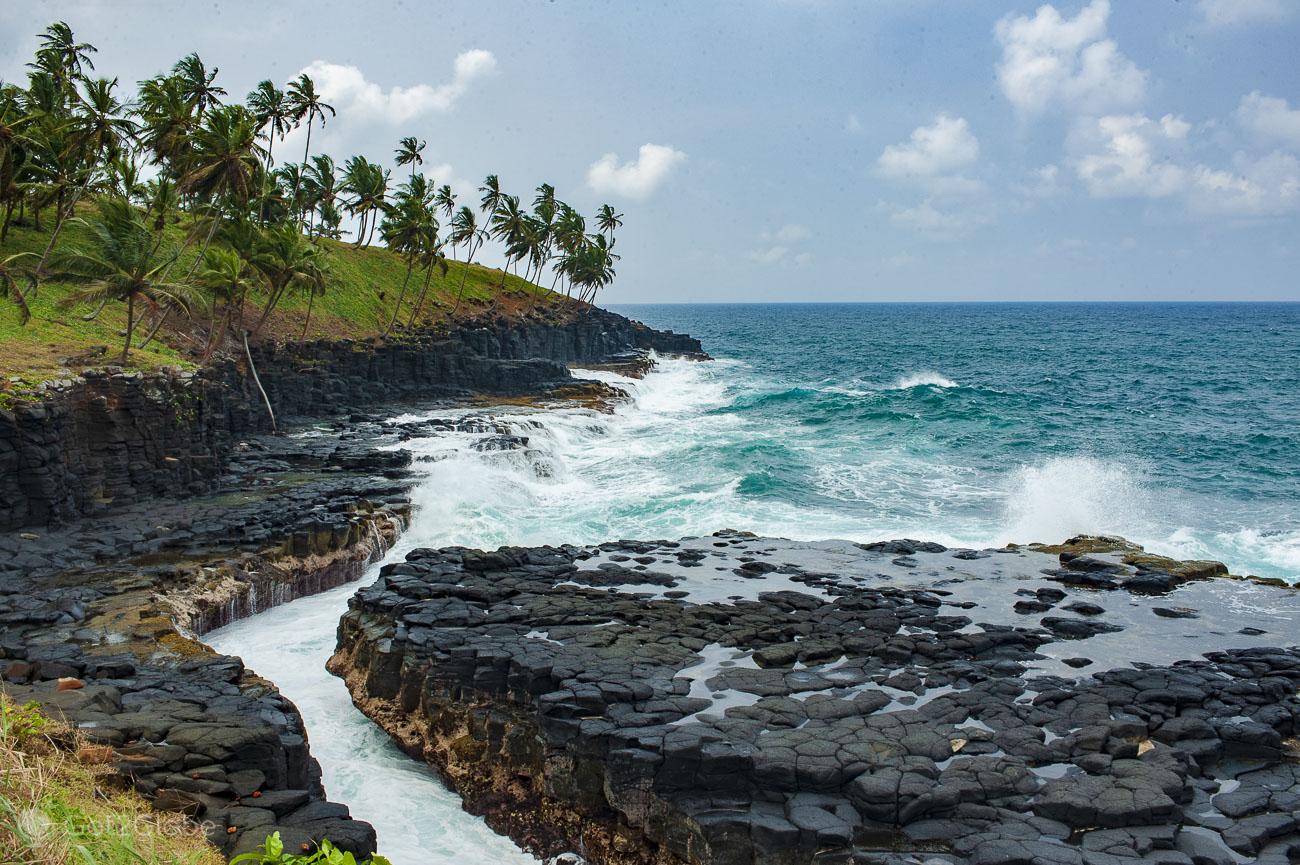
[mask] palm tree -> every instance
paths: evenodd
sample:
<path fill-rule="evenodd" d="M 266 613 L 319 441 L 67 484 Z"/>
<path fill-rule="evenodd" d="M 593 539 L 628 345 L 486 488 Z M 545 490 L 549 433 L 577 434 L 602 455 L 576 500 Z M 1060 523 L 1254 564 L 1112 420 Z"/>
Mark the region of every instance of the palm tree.
<path fill-rule="evenodd" d="M 412 178 L 414 178 L 417 165 L 423 166 L 422 153 L 427 143 L 422 140 L 417 141 L 415 137 L 408 136 L 400 139 L 399 146 L 395 152 L 395 161 L 398 166 L 410 164 L 411 168 Z"/>
<path fill-rule="evenodd" d="M 493 174 L 487 176 L 482 186 L 477 189 L 481 194 L 480 207 L 484 214 L 484 226 L 489 229 L 504 196 L 500 188 L 499 180 L 497 175 Z"/>
<path fill-rule="evenodd" d="M 284 224 L 264 230 L 256 238 L 251 263 L 265 276 L 269 289 L 267 302 L 254 330 L 259 332 L 288 289 L 301 288 L 310 291 L 308 324 L 310 319 L 311 305 L 319 288 L 322 292 L 329 279 L 327 255 L 323 247 L 313 244 L 292 224 Z"/>
<path fill-rule="evenodd" d="M 246 102 L 248 107 L 253 113 L 258 131 L 266 135 L 267 145 L 264 175 L 269 182 L 273 158 L 273 145 L 277 137 L 282 138 L 292 127 L 292 109 L 285 93 L 268 80 L 262 80 L 248 96 Z M 259 222 L 265 222 L 264 203 L 259 208 Z M 263 197 L 266 193 L 266 187 L 264 183 Z"/>
<path fill-rule="evenodd" d="M 184 83 L 178 76 L 158 76 L 140 83 L 137 113 L 143 125 L 141 142 L 151 153 L 154 164 L 168 166 L 175 176 L 182 172 L 191 147 L 190 137 L 196 124 L 193 105 L 188 100 Z"/>
<path fill-rule="evenodd" d="M 444 184 L 438 188 L 433 197 L 433 204 L 442 211 L 445 217 L 451 218 L 456 209 L 456 197 L 449 184 Z"/>
<path fill-rule="evenodd" d="M 257 141 L 256 123 L 252 114 L 242 105 L 216 106 L 210 110 L 194 136 L 193 166 L 178 180 L 178 190 L 200 196 L 213 204 L 213 221 L 202 249 L 190 269 L 191 276 L 205 253 L 222 218 L 222 204 L 229 203 L 237 213 L 243 213 L 256 188 L 261 164 L 261 149 Z"/>
<path fill-rule="evenodd" d="M 307 164 L 310 152 L 311 134 L 314 121 L 318 119 L 323 129 L 326 122 L 325 115 L 336 116 L 335 108 L 325 103 L 315 89 L 314 82 L 307 74 L 303 73 L 288 85 L 288 99 L 294 124 L 306 124 L 307 134 L 302 163 Z M 297 189 L 294 193 L 296 198 Z"/>
<path fill-rule="evenodd" d="M 605 204 L 600 207 L 596 217 L 597 230 L 612 240 L 614 231 L 623 225 L 623 214 L 617 213 L 611 205 Z"/>
<path fill-rule="evenodd" d="M 249 291 L 255 288 L 262 281 L 257 273 L 240 254 L 233 249 L 212 246 L 203 257 L 203 265 L 196 275 L 195 283 L 209 301 L 209 337 L 202 356 L 203 361 L 207 360 L 220 344 L 221 338 L 230 328 L 234 310 L 239 310 L 239 325 L 242 330 L 244 304 Z M 218 303 L 224 307 L 224 317 L 219 329 L 216 322 Z"/>
<path fill-rule="evenodd" d="M 24 325 L 31 319 L 31 312 L 24 293 L 18 285 L 19 276 L 30 278 L 28 274 L 18 267 L 17 263 L 26 259 L 35 257 L 33 253 L 23 252 L 8 256 L 0 260 L 0 298 L 10 300 L 18 307 L 20 324 Z"/>
<path fill-rule="evenodd" d="M 503 289 L 510 264 L 521 259 L 527 252 L 520 244 L 525 228 L 525 214 L 521 208 L 518 196 L 501 196 L 495 215 L 489 223 L 489 231 L 491 235 L 501 241 L 505 247 L 506 259 L 499 288 Z"/>
<path fill-rule="evenodd" d="M 312 235 L 315 223 L 316 211 L 320 211 L 324 222 L 327 207 L 332 215 L 338 215 L 336 201 L 338 190 L 337 171 L 333 159 L 324 153 L 312 157 L 312 164 L 307 167 L 303 173 L 302 181 L 304 189 L 303 201 L 311 210 L 308 235 Z M 336 229 L 340 220 L 333 222 Z"/>
<path fill-rule="evenodd" d="M 123 365 L 127 364 L 136 320 L 136 302 L 155 304 L 162 302 L 186 307 L 186 287 L 161 279 L 169 261 L 159 258 L 154 236 L 137 209 L 124 199 L 106 196 L 97 202 L 98 215 L 88 220 L 77 219 L 86 227 L 85 243 L 56 258 L 53 271 L 57 278 L 83 285 L 81 289 L 68 296 L 62 303 L 66 305 L 105 300 L 127 303 L 127 319 L 124 344 L 120 359 Z"/>
<path fill-rule="evenodd" d="M 368 246 L 378 223 L 377 215 L 386 208 L 385 201 L 389 176 L 389 172 L 377 164 L 370 162 L 361 156 L 353 156 L 345 164 L 340 190 L 355 197 L 347 203 L 348 210 L 361 219 L 354 247 Z"/>
<path fill-rule="evenodd" d="M 225 89 L 214 84 L 219 69 L 215 66 L 210 73 L 197 53 L 190 53 L 175 64 L 171 73 L 180 80 L 182 91 L 186 99 L 195 109 L 196 117 L 201 119 L 208 108 L 221 105 L 221 98 L 227 95 Z"/>
<path fill-rule="evenodd" d="M 97 48 L 88 43 L 77 43 L 69 25 L 62 20 L 48 26 L 39 38 L 39 45 L 36 55 L 36 61 L 29 66 L 49 72 L 62 84 L 67 84 L 72 80 L 83 76 L 85 69 L 95 69 L 90 55 L 97 53 Z"/>
<path fill-rule="evenodd" d="M 426 205 L 425 196 L 426 185 L 422 175 L 413 178 L 399 189 L 395 202 L 385 215 L 381 227 L 381 236 L 388 248 L 401 255 L 406 261 L 407 265 L 403 284 L 391 319 L 384 331 L 385 336 L 395 326 L 409 283 L 415 261 L 426 241 L 425 232 L 430 226 L 436 239 L 437 221 Z"/>
<path fill-rule="evenodd" d="M 469 206 L 462 206 L 456 213 L 452 220 L 449 240 L 454 245 L 467 247 L 467 258 L 464 265 L 456 302 L 450 315 L 454 317 L 462 300 L 467 276 L 475 251 L 484 242 L 484 232 L 478 228 L 474 212 Z"/>
<path fill-rule="evenodd" d="M 552 233 L 555 244 L 559 247 L 563 256 L 573 257 L 586 241 L 585 219 L 577 210 L 564 203 L 559 203 L 559 210 Z M 566 296 L 568 296 L 572 286 L 568 280 L 566 270 L 557 264 L 554 269 L 555 275 L 552 285 L 553 289 L 557 281 L 562 275 L 566 276 Z"/>

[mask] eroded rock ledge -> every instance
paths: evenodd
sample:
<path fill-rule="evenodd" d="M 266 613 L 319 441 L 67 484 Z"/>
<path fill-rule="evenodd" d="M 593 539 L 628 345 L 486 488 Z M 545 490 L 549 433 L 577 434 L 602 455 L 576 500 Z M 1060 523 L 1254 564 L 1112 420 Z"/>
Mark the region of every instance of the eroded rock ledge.
<path fill-rule="evenodd" d="M 488 822 L 540 855 L 574 849 L 596 865 L 799 863 L 811 861 L 1025 863 L 1287 863 L 1300 854 L 1300 772 L 1291 738 L 1300 722 L 1300 604 L 1289 589 L 1220 579 L 1222 565 L 1165 560 L 1115 540 L 1082 538 L 1052 549 L 954 550 L 916 541 L 795 543 L 727 532 L 683 541 L 618 542 L 591 547 L 416 550 L 357 593 L 342 621 L 331 670 L 344 677 L 358 706 L 387 729 L 405 749 L 430 761 Z"/>

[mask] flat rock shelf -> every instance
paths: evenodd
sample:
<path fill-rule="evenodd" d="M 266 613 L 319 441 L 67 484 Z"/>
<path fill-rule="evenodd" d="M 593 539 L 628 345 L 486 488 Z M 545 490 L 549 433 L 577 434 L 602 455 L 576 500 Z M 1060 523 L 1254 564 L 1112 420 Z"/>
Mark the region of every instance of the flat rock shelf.
<path fill-rule="evenodd" d="M 1287 587 L 1227 578 L 1221 564 L 1164 560 L 1118 539 L 1079 537 L 1055 547 L 955 550 L 917 541 L 804 543 L 724 532 L 706 537 L 574 547 L 415 550 L 353 597 L 329 668 L 345 679 L 356 703 L 409 751 L 439 769 L 472 810 L 540 856 L 574 851 L 595 865 L 732 865 L 850 861 L 890 863 L 1288 863 L 1300 855 L 1300 768 L 1293 739 L 1300 716 L 1300 599 Z"/>

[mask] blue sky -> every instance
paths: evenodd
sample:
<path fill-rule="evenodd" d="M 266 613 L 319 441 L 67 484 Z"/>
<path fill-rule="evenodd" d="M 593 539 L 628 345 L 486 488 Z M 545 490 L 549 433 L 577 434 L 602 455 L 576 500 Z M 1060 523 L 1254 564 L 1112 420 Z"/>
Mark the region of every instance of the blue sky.
<path fill-rule="evenodd" d="M 313 148 L 386 160 L 403 134 L 427 139 L 426 169 L 470 196 L 485 173 L 499 173 L 506 188 L 525 196 L 542 180 L 587 212 L 608 200 L 626 214 L 618 279 L 604 301 L 1156 299 L 1300 299 L 1300 66 L 1300 3 L 1293 0 L 1142 0 L 1036 3 L 947 0 L 762 0 L 708 3 L 603 2 L 299 3 L 34 2 L 0 6 L 0 77 L 19 77 L 42 26 L 59 17 L 100 48 L 99 71 L 133 83 L 197 49 L 232 94 L 243 94 L 265 76 L 281 82 L 308 68 L 341 113 L 313 136 Z M 277 155 L 301 150 L 300 131 L 276 146 Z"/>

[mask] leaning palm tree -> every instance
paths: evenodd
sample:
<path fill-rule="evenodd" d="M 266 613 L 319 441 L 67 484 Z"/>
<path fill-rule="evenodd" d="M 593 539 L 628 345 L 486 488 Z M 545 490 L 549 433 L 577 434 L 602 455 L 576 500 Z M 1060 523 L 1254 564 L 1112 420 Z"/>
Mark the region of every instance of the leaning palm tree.
<path fill-rule="evenodd" d="M 464 246 L 467 250 L 467 257 L 462 270 L 462 277 L 458 289 L 457 298 L 450 316 L 454 317 L 462 301 L 467 277 L 475 251 L 484 242 L 484 232 L 478 228 L 474 212 L 469 206 L 462 206 L 453 217 L 449 234 L 449 241 L 456 246 Z"/>
<path fill-rule="evenodd" d="M 285 93 L 268 80 L 262 80 L 248 96 L 246 102 L 248 107 L 253 113 L 258 131 L 266 136 L 267 142 L 264 176 L 269 182 L 273 158 L 273 146 L 277 137 L 282 138 L 292 127 L 292 108 Z M 264 201 L 259 207 L 259 222 L 265 222 L 265 206 Z M 264 184 L 263 194 L 265 197 L 266 191 Z"/>
<path fill-rule="evenodd" d="M 484 183 L 477 189 L 481 193 L 480 208 L 484 214 L 483 225 L 490 230 L 492 222 L 504 198 L 504 194 L 501 190 L 498 176 L 494 174 L 486 177 Z"/>
<path fill-rule="evenodd" d="M 137 209 L 124 199 L 106 197 L 97 201 L 97 217 L 77 221 L 85 226 L 84 242 L 54 259 L 53 273 L 56 278 L 83 285 L 60 302 L 66 306 L 105 300 L 127 303 L 125 337 L 120 360 L 123 365 L 127 364 L 136 320 L 136 303 L 167 304 L 188 307 L 186 286 L 164 281 L 162 276 L 169 262 L 166 257 L 160 257 L 153 233 Z"/>
<path fill-rule="evenodd" d="M 408 328 L 413 327 L 423 307 L 431 282 L 433 270 L 437 268 L 445 279 L 449 269 L 446 256 L 443 250 L 443 243 L 438 234 L 438 225 L 436 219 L 429 219 L 422 224 L 417 243 L 417 251 L 418 261 L 424 271 L 424 278 L 422 288 L 407 323 Z"/>
<path fill-rule="evenodd" d="M 251 264 L 265 276 L 269 291 L 266 305 L 253 331 L 259 332 L 288 289 L 309 286 L 324 285 L 328 280 L 327 254 L 323 246 L 318 246 L 303 236 L 294 224 L 285 224 L 266 229 L 257 236 L 251 258 Z"/>
<path fill-rule="evenodd" d="M 505 265 L 502 270 L 502 275 L 499 288 L 504 289 L 507 274 L 512 263 L 520 261 L 527 253 L 527 247 L 523 245 L 526 214 L 521 208 L 519 196 L 503 195 L 500 200 L 495 215 L 489 223 L 489 231 L 492 236 L 502 242 L 505 249 Z"/>
<path fill-rule="evenodd" d="M 229 204 L 236 213 L 243 213 L 258 185 L 262 152 L 257 140 L 256 122 L 252 114 L 242 105 L 216 106 L 209 110 L 203 124 L 194 135 L 193 165 L 178 181 L 178 191 L 202 197 L 214 205 L 213 221 L 203 247 L 191 268 L 193 273 L 211 241 L 222 218 L 222 204 Z"/>
<path fill-rule="evenodd" d="M 323 129 L 326 122 L 326 112 L 331 117 L 336 116 L 336 110 L 330 105 L 325 103 L 316 89 L 313 80 L 304 72 L 288 85 L 288 98 L 293 122 L 300 125 L 305 123 L 307 130 L 303 161 L 304 166 L 308 161 L 310 151 L 311 135 L 314 122 L 318 119 Z M 297 189 L 293 191 L 296 198 Z"/>
<path fill-rule="evenodd" d="M 348 210 L 361 218 L 354 246 L 359 248 L 368 247 L 379 221 L 378 217 L 387 207 L 385 202 L 389 177 L 389 172 L 378 164 L 372 163 L 361 156 L 353 156 L 345 165 L 341 191 L 353 196 L 347 203 Z"/>
<path fill-rule="evenodd" d="M 235 311 L 239 312 L 239 326 L 242 330 L 244 305 L 249 291 L 261 284 L 261 277 L 235 249 L 212 246 L 203 257 L 203 265 L 195 276 L 195 284 L 209 302 L 209 335 L 201 358 L 206 361 L 221 344 L 226 333 L 230 330 Z M 218 305 L 222 306 L 223 318 L 221 325 L 217 325 Z"/>
<path fill-rule="evenodd" d="M 388 248 L 402 256 L 406 261 L 405 277 L 389 324 L 383 331 L 384 335 L 391 331 L 398 319 L 416 259 L 420 252 L 426 229 L 431 225 L 436 237 L 437 223 L 419 192 L 413 188 L 419 186 L 414 178 L 400 189 L 395 202 L 385 215 L 380 228 L 381 236 Z"/>
<path fill-rule="evenodd" d="M 395 152 L 395 161 L 398 166 L 410 164 L 412 179 L 415 175 L 416 167 L 423 165 L 422 153 L 426 146 L 426 142 L 411 136 L 401 138 L 398 147 Z"/>
<path fill-rule="evenodd" d="M 30 279 L 29 275 L 24 269 L 19 267 L 19 263 L 36 257 L 33 252 L 21 252 L 0 259 L 0 299 L 10 300 L 18 307 L 19 323 L 24 325 L 31 319 L 31 312 L 26 300 L 25 294 L 19 285 L 19 277 Z"/>

